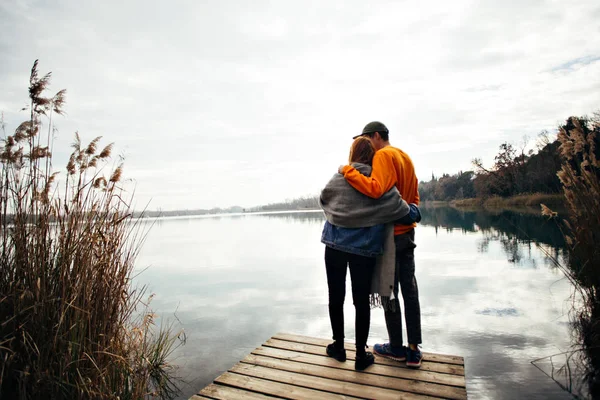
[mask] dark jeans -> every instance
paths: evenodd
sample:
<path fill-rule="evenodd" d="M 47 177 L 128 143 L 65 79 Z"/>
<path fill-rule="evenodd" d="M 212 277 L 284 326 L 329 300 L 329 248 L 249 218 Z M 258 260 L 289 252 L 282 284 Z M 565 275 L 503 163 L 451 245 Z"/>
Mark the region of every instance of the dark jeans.
<path fill-rule="evenodd" d="M 357 348 L 364 349 L 366 344 L 370 326 L 370 303 L 369 296 L 373 272 L 376 260 L 374 257 L 367 257 L 353 254 L 326 247 L 325 254 L 325 260 L 329 294 L 329 312 L 334 340 L 343 342 L 344 336 L 344 319 L 343 308 L 345 296 L 345 290 L 346 272 L 349 266 L 351 276 L 353 301 L 356 312 L 355 324 Z"/>
<path fill-rule="evenodd" d="M 391 346 L 403 346 L 402 325 L 402 314 L 398 298 L 399 291 L 398 282 L 400 283 L 400 287 L 404 304 L 405 316 L 408 340 L 409 344 L 422 344 L 421 329 L 420 307 L 417 282 L 415 275 L 414 248 L 417 246 L 414 241 L 415 237 L 414 229 L 404 234 L 395 236 L 396 254 L 396 261 L 394 295 L 396 304 L 394 308 L 398 312 L 385 312 L 385 318 Z"/>

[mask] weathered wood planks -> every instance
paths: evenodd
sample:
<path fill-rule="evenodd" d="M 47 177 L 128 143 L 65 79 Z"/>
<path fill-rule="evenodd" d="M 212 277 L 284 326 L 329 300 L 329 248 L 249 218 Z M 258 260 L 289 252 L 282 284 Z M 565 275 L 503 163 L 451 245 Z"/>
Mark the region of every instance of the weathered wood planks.
<path fill-rule="evenodd" d="M 292 399 L 354 399 L 358 398 L 381 399 L 450 399 L 461 400 L 467 398 L 464 371 L 464 361 L 462 357 L 425 352 L 422 367 L 417 370 L 407 368 L 404 363 L 391 360 L 376 356 L 376 363 L 362 372 L 354 370 L 355 349 L 352 344 L 346 343 L 348 361 L 341 363 L 326 356 L 325 347 L 330 341 L 323 339 L 284 333 L 278 333 L 257 348 L 228 371 L 216 378 L 214 382 L 204 388 L 189 400 L 212 399 L 271 399 L 275 398 Z"/>

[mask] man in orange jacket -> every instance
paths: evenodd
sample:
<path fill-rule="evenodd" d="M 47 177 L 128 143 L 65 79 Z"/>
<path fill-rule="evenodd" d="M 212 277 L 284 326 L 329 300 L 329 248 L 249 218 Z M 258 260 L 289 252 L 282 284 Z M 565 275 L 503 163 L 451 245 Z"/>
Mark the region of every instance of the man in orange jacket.
<path fill-rule="evenodd" d="M 399 361 L 405 361 L 408 367 L 417 368 L 421 366 L 422 354 L 418 345 L 422 343 L 421 334 L 420 307 L 417 282 L 415 276 L 414 249 L 416 245 L 414 241 L 416 222 L 411 225 L 405 225 L 395 224 L 394 229 L 394 236 L 396 248 L 396 261 L 394 293 L 394 298 L 384 312 L 390 343 L 376 344 L 373 350 L 378 354 Z M 418 183 L 413 164 L 408 155 L 401 150 L 390 145 L 389 140 L 389 131 L 383 123 L 374 121 L 366 125 L 361 134 L 354 137 L 367 136 L 371 139 L 377 151 L 373 159 L 372 172 L 370 177 L 363 175 L 350 165 L 340 167 L 339 172 L 344 175 L 349 184 L 362 193 L 373 198 L 379 198 L 395 185 L 406 202 L 419 204 Z M 404 347 L 402 335 L 402 315 L 398 298 L 399 291 L 398 281 L 404 302 L 408 341 L 408 347 Z"/>

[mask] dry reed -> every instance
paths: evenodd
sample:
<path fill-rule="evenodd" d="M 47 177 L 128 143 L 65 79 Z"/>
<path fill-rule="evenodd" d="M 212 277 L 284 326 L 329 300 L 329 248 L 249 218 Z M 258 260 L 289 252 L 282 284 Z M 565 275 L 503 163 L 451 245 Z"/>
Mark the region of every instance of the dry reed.
<path fill-rule="evenodd" d="M 31 71 L 29 93 L 29 119 L 18 126 L 13 135 L 7 135 L 3 124 L 4 138 L 0 156 L 0 209 L 2 244 L 0 254 L 0 398 L 37 399 L 81 399 L 86 398 L 113 399 L 172 398 L 178 393 L 173 366 L 166 361 L 178 342 L 169 327 L 156 329 L 152 312 L 143 301 L 144 289 L 131 286 L 134 261 L 147 231 L 133 219 L 130 204 L 121 185 L 122 163 L 111 170 L 108 166 L 112 145 L 99 149 L 100 137 L 84 146 L 77 133 L 65 174 L 61 174 L 60 189 L 56 181 L 59 176 L 52 168 L 52 115 L 62 115 L 66 94 L 64 90 L 51 97 L 44 97 L 51 75 L 39 76 L 36 61 Z"/>
<path fill-rule="evenodd" d="M 600 398 L 600 219 L 600 122 L 600 114 L 590 120 L 572 117 L 560 128 L 558 136 L 562 161 L 562 166 L 558 174 L 564 193 L 569 212 L 568 219 L 564 221 L 563 232 L 565 236 L 569 256 L 566 265 L 556 262 L 576 289 L 571 314 L 576 343 L 569 359 L 574 360 L 576 368 L 582 368 L 584 380 L 587 384 L 587 393 L 593 398 Z M 557 214 L 542 204 L 542 214 L 553 218 Z"/>

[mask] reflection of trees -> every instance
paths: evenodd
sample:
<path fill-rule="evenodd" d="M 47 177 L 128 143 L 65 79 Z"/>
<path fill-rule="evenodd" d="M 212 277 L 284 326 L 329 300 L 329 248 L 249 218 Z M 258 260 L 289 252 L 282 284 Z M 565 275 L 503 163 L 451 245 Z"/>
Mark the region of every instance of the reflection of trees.
<path fill-rule="evenodd" d="M 475 219 L 475 213 L 466 212 L 450 207 L 434 207 L 432 208 L 422 208 L 422 219 L 420 223 L 425 226 L 434 226 L 436 229 L 441 228 L 445 229 L 449 231 L 456 229 L 460 229 L 464 232 L 476 232 Z"/>
<path fill-rule="evenodd" d="M 499 242 L 509 262 L 519 265 L 525 264 L 535 267 L 536 263 L 531 251 L 533 246 L 542 246 L 542 250 L 547 254 L 547 262 L 551 265 L 551 258 L 560 259 L 564 253 L 565 245 L 564 237 L 561 232 L 557 223 L 538 214 L 510 211 L 494 211 L 482 210 L 464 211 L 449 207 L 422 208 L 422 224 L 426 226 L 433 226 L 437 229 L 441 228 L 450 231 L 458 228 L 463 232 L 480 232 L 484 235 L 478 246 L 478 250 L 482 252 L 488 252 L 490 242 Z"/>
<path fill-rule="evenodd" d="M 537 256 L 532 254 L 532 247 L 535 246 L 535 242 L 531 240 L 523 240 L 511 235 L 491 229 L 490 230 L 482 231 L 483 237 L 478 244 L 478 250 L 481 252 L 487 252 L 489 248 L 489 243 L 494 242 L 499 242 L 503 251 L 507 257 L 508 262 L 512 264 L 537 268 Z M 552 265 L 551 257 L 548 253 L 544 259 L 545 264 Z"/>
<path fill-rule="evenodd" d="M 317 223 L 319 224 L 324 223 L 325 219 L 322 211 L 297 212 L 273 213 L 258 214 L 254 214 L 259 217 L 271 219 L 283 219 L 290 222 L 298 222 L 302 223 L 313 224 Z"/>
<path fill-rule="evenodd" d="M 283 219 L 291 222 L 312 223 L 323 223 L 325 219 L 322 211 L 316 211 L 277 212 L 255 213 L 226 214 L 212 215 L 199 215 L 189 216 L 167 217 L 154 217 L 138 219 L 134 220 L 135 223 L 143 225 L 154 226 L 161 226 L 164 222 L 175 223 L 186 223 L 191 220 L 202 220 L 204 219 L 213 221 L 226 220 L 237 220 L 249 218 Z"/>

